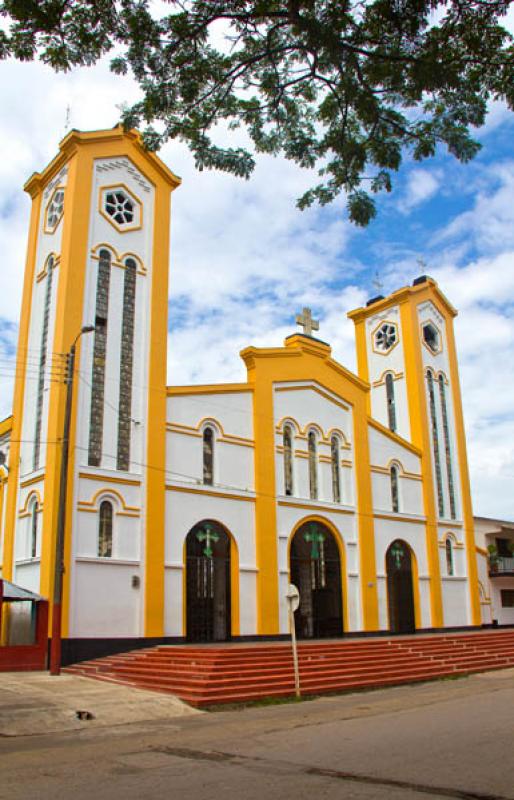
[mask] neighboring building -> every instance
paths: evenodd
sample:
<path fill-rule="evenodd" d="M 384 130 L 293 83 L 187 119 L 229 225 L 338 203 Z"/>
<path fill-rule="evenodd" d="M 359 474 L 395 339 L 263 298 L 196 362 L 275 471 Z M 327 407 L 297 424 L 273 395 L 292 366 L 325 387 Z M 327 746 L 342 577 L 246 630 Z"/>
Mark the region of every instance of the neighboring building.
<path fill-rule="evenodd" d="M 106 646 L 121 649 L 139 639 L 204 641 L 288 634 L 286 592 L 290 580 L 298 586 L 302 600 L 296 620 L 301 637 L 477 626 L 481 618 L 473 522 L 453 323 L 456 311 L 428 276 L 349 314 L 356 327 L 358 376 L 333 360 L 329 345 L 313 337 L 309 309 L 299 318 L 305 333 L 289 335 L 283 347 L 245 349 L 241 354 L 247 370 L 246 383 L 166 388 L 170 195 L 180 182 L 156 156 L 143 150 L 138 134 L 117 129 L 89 133 L 69 132 L 52 164 L 26 184 L 33 201 L 22 308 L 12 422 L 0 426 L 0 447 L 10 438 L 8 485 L 2 484 L 3 576 L 50 599 L 52 595 L 65 392 L 64 357 L 83 326 L 96 326 L 77 343 L 67 498 L 63 623 L 68 658 Z"/>
<path fill-rule="evenodd" d="M 477 547 L 479 587 L 483 622 L 501 625 L 514 625 L 514 522 L 503 521 L 480 517 L 475 517 L 475 531 Z"/>

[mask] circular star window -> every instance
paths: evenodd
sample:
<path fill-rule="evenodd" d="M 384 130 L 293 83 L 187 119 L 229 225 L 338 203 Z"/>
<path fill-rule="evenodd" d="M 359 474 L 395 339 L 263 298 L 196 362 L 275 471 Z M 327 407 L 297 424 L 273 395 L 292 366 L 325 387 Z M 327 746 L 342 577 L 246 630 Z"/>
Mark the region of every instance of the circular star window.
<path fill-rule="evenodd" d="M 116 228 L 122 232 L 133 230 L 141 226 L 141 204 L 138 198 L 130 192 L 127 187 L 121 185 L 101 189 L 101 199 L 100 210 L 103 216 Z"/>
<path fill-rule="evenodd" d="M 384 322 L 375 330 L 373 338 L 374 349 L 380 353 L 385 353 L 391 350 L 398 343 L 398 333 L 396 324 L 388 322 Z"/>

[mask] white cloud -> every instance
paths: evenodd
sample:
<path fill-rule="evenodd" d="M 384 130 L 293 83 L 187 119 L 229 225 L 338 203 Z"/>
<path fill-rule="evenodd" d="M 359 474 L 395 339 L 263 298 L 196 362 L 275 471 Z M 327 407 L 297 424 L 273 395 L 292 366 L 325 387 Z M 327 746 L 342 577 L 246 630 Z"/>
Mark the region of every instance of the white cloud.
<path fill-rule="evenodd" d="M 441 179 L 441 174 L 439 170 L 435 169 L 430 170 L 417 168 L 412 168 L 408 174 L 405 194 L 398 203 L 398 207 L 401 213 L 408 214 L 416 207 L 432 198 L 439 188 Z"/>

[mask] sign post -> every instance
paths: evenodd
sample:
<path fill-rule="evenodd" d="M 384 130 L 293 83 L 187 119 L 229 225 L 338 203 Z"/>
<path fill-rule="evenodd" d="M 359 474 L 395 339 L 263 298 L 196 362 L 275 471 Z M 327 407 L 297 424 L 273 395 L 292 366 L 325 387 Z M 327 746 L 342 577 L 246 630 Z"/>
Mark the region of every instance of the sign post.
<path fill-rule="evenodd" d="M 297 587 L 293 584 L 289 584 L 286 596 L 288 604 L 288 610 L 289 624 L 291 635 L 295 682 L 295 693 L 297 698 L 301 697 L 297 646 L 294 613 L 298 608 L 300 603 L 300 596 Z"/>

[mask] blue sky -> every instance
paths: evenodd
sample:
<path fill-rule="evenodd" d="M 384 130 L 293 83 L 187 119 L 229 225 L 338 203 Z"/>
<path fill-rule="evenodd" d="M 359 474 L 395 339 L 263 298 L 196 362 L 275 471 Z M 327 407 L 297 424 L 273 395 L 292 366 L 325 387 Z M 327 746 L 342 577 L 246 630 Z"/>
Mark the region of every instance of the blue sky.
<path fill-rule="evenodd" d="M 387 293 L 409 282 L 423 271 L 433 276 L 460 312 L 456 325 L 475 514 L 514 519 L 514 151 L 514 115 L 497 103 L 479 137 L 484 147 L 473 163 L 463 166 L 443 152 L 431 161 L 416 163 L 407 160 L 395 179 L 394 192 L 379 199 L 379 216 L 365 231 L 352 226 L 345 220 L 344 199 L 328 207 L 299 212 L 294 201 L 311 184 L 312 176 L 280 158 L 261 157 L 250 182 L 214 172 L 196 173 L 187 149 L 171 142 L 159 154 L 184 181 L 173 197 L 171 230 L 168 381 L 174 383 L 244 381 L 245 373 L 237 352 L 246 345 L 277 345 L 295 329 L 294 314 L 308 304 L 321 324 L 319 336 L 332 345 L 335 358 L 355 370 L 353 327 L 345 315 L 376 292 L 373 281 L 377 271 Z M 53 156 L 65 131 L 66 107 L 71 106 L 71 126 L 81 129 L 108 128 L 118 120 L 118 104 L 134 99 L 138 91 L 129 78 L 111 77 L 106 64 L 58 76 L 39 64 L 0 63 L 3 116 L 0 122 L 0 245 L 3 286 L 0 296 L 0 418 L 11 411 L 13 363 L 24 266 L 29 202 L 21 187 L 31 172 L 42 168 Z"/>

